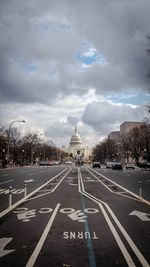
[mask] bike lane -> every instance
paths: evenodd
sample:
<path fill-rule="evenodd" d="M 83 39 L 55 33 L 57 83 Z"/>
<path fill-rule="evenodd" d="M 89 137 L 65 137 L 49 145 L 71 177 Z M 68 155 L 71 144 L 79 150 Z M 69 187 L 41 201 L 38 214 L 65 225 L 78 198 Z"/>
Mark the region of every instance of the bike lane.
<path fill-rule="evenodd" d="M 70 266 L 74 267 L 79 266 L 85 267 L 116 266 L 127 266 L 127 265 L 108 226 L 105 221 L 103 214 L 95 203 L 84 196 L 79 190 L 77 170 L 75 167 L 66 177 L 57 178 L 49 188 L 47 187 L 27 201 L 22 204 L 9 214 L 5 216 L 1 219 L 1 228 L 0 237 L 1 253 L 0 262 L 1 266 L 45 266 L 57 267 L 62 266 Z"/>
<path fill-rule="evenodd" d="M 93 173 L 94 174 L 87 172 L 88 173 L 83 172 L 82 176 L 82 180 L 84 185 L 84 191 L 88 193 L 87 197 L 93 196 L 93 200 L 98 201 L 102 204 L 115 226 L 117 230 L 129 251 L 133 260 L 136 264 L 136 266 L 150 266 L 147 262 L 150 262 L 149 246 L 150 240 L 150 206 L 147 204 L 142 202 L 132 195 L 127 192 L 125 192 L 120 188 L 112 184 L 108 181 L 104 179 L 98 179 L 101 177 Z"/>
<path fill-rule="evenodd" d="M 40 167 L 35 167 L 29 168 L 25 167 L 17 169 L 17 173 L 14 173 L 15 169 L 12 170 L 12 173 L 8 172 L 4 173 L 4 175 L 8 175 L 9 174 L 9 176 L 4 176 L 2 180 L 1 178 L 0 185 L 0 212 L 7 208 L 9 205 L 9 195 L 11 190 L 12 198 L 12 204 L 16 203 L 18 201 L 22 198 L 24 197 L 25 186 L 28 194 L 47 181 L 52 177 L 58 174 L 64 169 L 65 169 L 65 165 L 64 167 L 57 167 L 59 168 L 52 167 L 48 167 L 44 168 Z"/>

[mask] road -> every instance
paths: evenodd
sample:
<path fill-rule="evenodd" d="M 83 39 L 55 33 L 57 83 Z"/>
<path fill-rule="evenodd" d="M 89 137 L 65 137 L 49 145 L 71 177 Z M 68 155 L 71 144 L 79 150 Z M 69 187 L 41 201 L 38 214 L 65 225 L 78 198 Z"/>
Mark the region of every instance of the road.
<path fill-rule="evenodd" d="M 21 168 L 6 170 L 0 172 L 0 186 L 1 190 L 0 199 L 2 204 L 0 215 L 1 219 L 0 242 L 0 266 L 31 267 L 31 266 L 44 267 L 90 267 L 113 266 L 148 267 L 150 262 L 149 243 L 150 245 L 150 209 L 149 194 L 150 190 L 149 181 L 149 173 L 144 171 L 135 170 L 131 171 L 123 171 L 100 169 L 93 169 L 88 166 L 79 167 L 65 166 Z M 13 200 L 12 206 L 8 208 L 8 201 L 9 195 L 7 190 L 10 185 L 14 188 L 12 196 Z M 17 194 L 15 192 L 19 189 L 24 189 L 24 181 L 26 181 L 27 187 L 27 196 L 24 196 L 24 191 Z M 139 198 L 139 180 L 142 181 L 142 194 L 143 198 Z"/>

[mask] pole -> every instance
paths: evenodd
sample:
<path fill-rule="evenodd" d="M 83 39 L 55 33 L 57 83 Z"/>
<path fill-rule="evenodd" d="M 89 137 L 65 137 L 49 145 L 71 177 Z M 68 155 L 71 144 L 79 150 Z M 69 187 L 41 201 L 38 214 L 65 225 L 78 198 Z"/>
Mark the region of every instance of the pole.
<path fill-rule="evenodd" d="M 141 199 L 142 197 L 142 183 L 143 182 L 139 181 L 139 195 Z"/>
<path fill-rule="evenodd" d="M 45 151 L 46 153 L 45 148 L 45 143 L 44 145 L 44 161 L 46 160 L 46 156 L 45 153 L 46 155 Z"/>
<path fill-rule="evenodd" d="M 26 197 L 27 193 L 27 185 L 28 184 L 24 183 L 24 197 Z"/>
<path fill-rule="evenodd" d="M 13 206 L 12 205 L 12 186 L 10 186 L 9 189 L 9 207 Z"/>

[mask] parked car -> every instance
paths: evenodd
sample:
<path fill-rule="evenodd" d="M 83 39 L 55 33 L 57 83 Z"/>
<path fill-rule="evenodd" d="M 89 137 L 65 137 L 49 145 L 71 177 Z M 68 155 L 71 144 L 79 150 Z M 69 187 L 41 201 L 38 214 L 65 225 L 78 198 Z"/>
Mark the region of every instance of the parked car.
<path fill-rule="evenodd" d="M 101 168 L 101 165 L 99 161 L 95 161 L 94 163 L 93 161 L 93 168 L 98 167 L 96 168 Z"/>
<path fill-rule="evenodd" d="M 131 163 L 127 163 L 126 165 L 126 169 L 135 169 L 135 165 Z"/>
<path fill-rule="evenodd" d="M 118 163 L 113 163 L 112 168 L 113 170 L 118 169 L 118 170 L 122 170 L 123 168 L 122 164 L 117 162 Z"/>
<path fill-rule="evenodd" d="M 106 162 L 106 168 L 112 168 L 113 164 L 113 162 Z"/>
<path fill-rule="evenodd" d="M 137 163 L 137 166 L 140 168 L 146 168 L 144 169 L 149 168 L 150 168 L 150 163 L 146 162 L 148 163 Z"/>
<path fill-rule="evenodd" d="M 39 166 L 48 166 L 48 162 L 46 161 L 40 161 L 39 164 Z"/>

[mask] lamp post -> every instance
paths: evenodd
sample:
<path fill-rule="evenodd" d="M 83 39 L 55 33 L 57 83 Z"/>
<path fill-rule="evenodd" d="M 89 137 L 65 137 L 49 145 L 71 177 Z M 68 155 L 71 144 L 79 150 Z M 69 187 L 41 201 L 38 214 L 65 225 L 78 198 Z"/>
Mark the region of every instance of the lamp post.
<path fill-rule="evenodd" d="M 147 164 L 147 149 L 145 147 L 144 151 L 145 155 L 145 160 Z"/>
<path fill-rule="evenodd" d="M 2 152 L 2 168 L 6 167 L 5 166 L 5 149 L 3 149 Z"/>
<path fill-rule="evenodd" d="M 17 122 L 21 122 L 25 123 L 25 120 L 14 120 L 16 121 L 12 121 L 9 126 L 8 133 L 8 141 L 7 154 L 7 162 L 9 165 L 10 157 L 9 151 L 10 143 L 10 132 L 12 124 L 13 124 Z"/>

